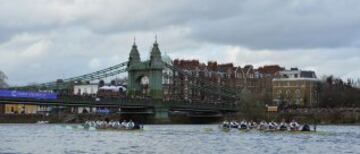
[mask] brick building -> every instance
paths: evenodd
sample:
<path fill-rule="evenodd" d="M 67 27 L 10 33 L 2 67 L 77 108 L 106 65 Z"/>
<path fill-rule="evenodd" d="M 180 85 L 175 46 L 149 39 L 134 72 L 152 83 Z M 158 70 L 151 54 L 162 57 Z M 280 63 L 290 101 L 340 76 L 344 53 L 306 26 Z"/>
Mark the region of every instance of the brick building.
<path fill-rule="evenodd" d="M 219 96 L 204 94 L 198 89 L 191 87 L 203 86 L 201 81 L 205 81 L 205 82 L 215 86 L 230 89 L 239 93 L 245 88 L 251 92 L 255 94 L 268 94 L 268 101 L 272 101 L 271 97 L 272 95 L 272 79 L 278 76 L 280 71 L 285 69 L 277 65 L 272 65 L 260 67 L 256 69 L 251 65 L 247 65 L 243 67 L 238 66 L 234 66 L 233 63 L 218 64 L 216 61 L 209 61 L 206 65 L 205 63 L 201 63 L 197 60 L 182 60 L 176 59 L 173 63 L 175 67 L 179 68 L 195 76 L 195 79 L 190 79 L 189 80 L 187 76 L 183 76 L 179 74 L 175 74 L 174 81 L 174 87 L 177 87 L 172 94 L 176 97 L 181 98 L 187 100 L 205 102 L 210 102 L 220 99 Z"/>

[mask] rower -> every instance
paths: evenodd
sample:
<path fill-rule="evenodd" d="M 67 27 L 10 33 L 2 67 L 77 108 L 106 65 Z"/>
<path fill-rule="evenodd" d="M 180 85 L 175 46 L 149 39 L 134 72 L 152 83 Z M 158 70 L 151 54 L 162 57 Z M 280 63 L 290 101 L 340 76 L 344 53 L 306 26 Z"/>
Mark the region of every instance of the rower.
<path fill-rule="evenodd" d="M 233 120 L 232 122 L 231 120 L 230 127 L 233 128 L 238 128 L 238 123 L 237 122 Z"/>
<path fill-rule="evenodd" d="M 121 127 L 124 128 L 126 128 L 127 124 L 126 120 L 123 120 L 122 124 L 121 122 Z"/>
<path fill-rule="evenodd" d="M 134 124 L 135 125 L 133 121 L 131 119 L 127 124 L 127 129 L 131 129 L 134 128 Z"/>
<path fill-rule="evenodd" d="M 224 121 L 222 126 L 224 127 L 222 128 L 229 128 L 230 126 L 228 121 L 226 120 Z"/>
<path fill-rule="evenodd" d="M 294 120 L 292 120 L 292 122 L 290 124 L 290 129 L 292 130 L 296 130 L 294 131 L 299 130 L 299 126 L 300 127 L 298 123 Z"/>
<path fill-rule="evenodd" d="M 287 130 L 287 122 L 286 124 L 285 119 L 282 119 L 282 120 L 279 127 L 280 130 Z"/>
<path fill-rule="evenodd" d="M 276 122 L 272 121 L 269 123 L 269 129 L 271 130 L 275 130 L 277 127 L 278 126 Z"/>
<path fill-rule="evenodd" d="M 246 120 L 242 120 L 240 124 L 240 129 L 247 129 L 248 128 Z"/>
<path fill-rule="evenodd" d="M 256 128 L 257 126 L 257 124 L 254 120 L 251 125 L 252 125 L 252 128 Z"/>
<path fill-rule="evenodd" d="M 261 130 L 266 130 L 268 127 L 268 123 L 267 122 L 263 120 L 263 121 L 260 122 L 259 127 L 258 129 Z"/>
<path fill-rule="evenodd" d="M 118 121 L 117 120 L 115 126 L 116 124 L 116 128 L 120 128 L 121 126 L 120 122 Z"/>
<path fill-rule="evenodd" d="M 251 120 L 251 121 L 247 123 L 247 126 L 251 129 L 256 128 L 257 127 L 257 123 L 256 122 Z"/>

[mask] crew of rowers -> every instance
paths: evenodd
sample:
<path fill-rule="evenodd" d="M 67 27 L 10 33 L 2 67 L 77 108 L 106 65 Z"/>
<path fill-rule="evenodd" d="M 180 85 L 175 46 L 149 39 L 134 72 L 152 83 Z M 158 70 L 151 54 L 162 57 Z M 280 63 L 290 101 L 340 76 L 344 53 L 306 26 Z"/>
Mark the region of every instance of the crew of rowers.
<path fill-rule="evenodd" d="M 283 119 L 280 124 L 276 123 L 275 121 L 267 122 L 263 120 L 259 124 L 254 121 L 249 121 L 243 120 L 239 123 L 235 121 L 228 122 L 230 121 L 225 120 L 222 125 L 223 128 L 236 128 L 245 130 L 248 129 L 268 130 L 279 130 L 284 131 L 288 130 L 295 131 L 310 131 L 310 125 L 306 124 L 305 124 L 302 126 L 294 120 L 293 119 L 290 123 L 286 123 L 285 119 L 284 121 Z M 316 131 L 316 126 L 314 126 L 314 131 Z"/>
<path fill-rule="evenodd" d="M 143 126 L 139 124 L 134 122 L 131 120 L 127 122 L 126 120 L 121 121 L 123 122 L 110 120 L 97 120 L 95 121 L 86 121 L 84 125 L 84 128 L 89 128 L 104 129 L 137 129 L 141 129 Z"/>

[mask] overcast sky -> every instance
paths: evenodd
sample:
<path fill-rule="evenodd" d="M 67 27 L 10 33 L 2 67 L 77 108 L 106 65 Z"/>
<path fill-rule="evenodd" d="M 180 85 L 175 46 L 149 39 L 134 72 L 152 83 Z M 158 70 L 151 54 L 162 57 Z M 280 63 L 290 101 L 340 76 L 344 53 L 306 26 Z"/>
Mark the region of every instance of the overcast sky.
<path fill-rule="evenodd" d="M 156 0 L 130 1 L 118 0 L 33 0 L 29 1 L 25 0 L 0 1 L 0 69 L 8 75 L 10 84 L 27 84 L 33 82 L 41 82 L 79 75 L 117 64 L 127 60 L 134 36 L 138 45 L 142 59 L 148 58 L 155 34 L 157 34 L 162 53 L 166 53 L 172 58 L 200 59 L 203 63 L 209 60 L 216 60 L 223 63 L 232 62 L 241 66 L 248 64 L 256 66 L 277 64 L 287 67 L 297 67 L 316 71 L 318 75 L 331 74 L 344 78 L 351 77 L 356 78 L 360 77 L 360 0 L 232 0 L 224 1 L 212 0 L 204 1 L 198 0 L 170 1 Z"/>

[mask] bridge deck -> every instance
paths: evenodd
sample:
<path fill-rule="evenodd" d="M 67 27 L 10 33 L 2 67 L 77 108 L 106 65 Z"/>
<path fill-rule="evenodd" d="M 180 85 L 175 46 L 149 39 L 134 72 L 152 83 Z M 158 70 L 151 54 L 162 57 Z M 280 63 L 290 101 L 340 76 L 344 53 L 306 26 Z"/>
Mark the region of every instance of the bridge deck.
<path fill-rule="evenodd" d="M 238 111 L 237 105 L 231 104 L 225 104 L 221 103 L 217 104 L 209 103 L 190 103 L 183 101 L 167 101 L 165 102 L 161 100 L 145 99 L 119 99 L 103 98 L 97 101 L 96 98 L 88 98 L 78 97 L 72 98 L 70 97 L 66 98 L 66 97 L 55 100 L 36 99 L 20 98 L 12 98 L 0 97 L 0 104 L 26 104 L 30 105 L 53 106 L 63 106 L 82 107 L 86 106 L 87 107 L 105 107 L 138 108 L 167 108 L 171 109 L 194 110 L 214 110 L 228 112 L 234 112 Z"/>

